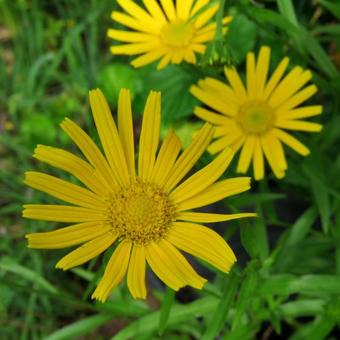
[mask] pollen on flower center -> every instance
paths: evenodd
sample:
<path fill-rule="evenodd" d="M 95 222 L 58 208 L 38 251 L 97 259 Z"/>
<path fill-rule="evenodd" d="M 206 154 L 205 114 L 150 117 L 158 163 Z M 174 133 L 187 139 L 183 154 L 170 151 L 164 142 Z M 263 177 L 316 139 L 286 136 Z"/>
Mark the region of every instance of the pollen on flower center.
<path fill-rule="evenodd" d="M 189 22 L 186 22 L 182 20 L 178 19 L 178 20 L 168 23 L 164 25 L 161 31 L 161 37 L 164 43 L 173 47 L 183 47 L 188 45 L 193 37 L 194 29 L 193 25 Z"/>
<path fill-rule="evenodd" d="M 266 102 L 254 100 L 246 103 L 240 107 L 237 118 L 238 123 L 245 132 L 253 134 L 263 134 L 273 126 L 275 117 L 274 111 Z"/>
<path fill-rule="evenodd" d="M 113 229 L 119 233 L 120 238 L 127 239 L 139 244 L 147 244 L 150 242 L 159 240 L 165 236 L 175 218 L 175 207 L 166 193 L 161 190 L 157 185 L 141 181 L 138 179 L 126 187 L 123 187 L 112 194 L 108 201 L 108 219 Z"/>

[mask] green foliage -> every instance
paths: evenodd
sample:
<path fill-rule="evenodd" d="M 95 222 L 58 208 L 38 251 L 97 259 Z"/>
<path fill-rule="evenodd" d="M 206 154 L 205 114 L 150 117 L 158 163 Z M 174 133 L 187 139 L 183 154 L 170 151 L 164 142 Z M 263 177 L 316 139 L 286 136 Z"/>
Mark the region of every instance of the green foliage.
<path fill-rule="evenodd" d="M 340 132 L 340 78 L 339 74 L 340 14 L 338 2 L 329 0 L 303 1 L 279 0 L 275 1 L 225 0 L 224 15 L 234 15 L 227 34 L 213 42 L 197 65 L 172 65 L 157 73 L 153 64 L 137 70 L 129 65 L 127 58 L 110 55 L 106 31 L 112 24 L 109 19 L 110 12 L 116 5 L 116 1 L 84 1 L 0 0 L 0 273 L 0 339 L 76 339 L 81 338 L 110 339 L 245 339 L 282 337 L 292 339 L 334 339 L 339 337 L 340 311 L 340 158 L 339 154 Z M 21 217 L 21 205 L 28 202 L 45 202 L 48 198 L 25 187 L 22 182 L 23 172 L 36 167 L 46 172 L 51 170 L 30 157 L 36 144 L 58 145 L 72 150 L 73 146 L 58 126 L 65 116 L 74 119 L 91 134 L 95 135 L 87 99 L 88 88 L 101 87 L 115 112 L 119 88 L 131 88 L 136 130 L 141 126 L 139 119 L 148 93 L 151 89 L 162 91 L 162 137 L 171 126 L 186 146 L 202 123 L 191 114 L 197 102 L 187 90 L 200 78 L 210 76 L 223 79 L 222 64 L 235 64 L 243 74 L 246 53 L 266 44 L 272 48 L 272 67 L 285 55 L 289 55 L 291 64 L 311 68 L 319 93 L 309 102 L 324 105 L 324 112 L 320 120 L 325 127 L 319 135 L 306 134 L 298 137 L 313 151 L 305 159 L 287 150 L 289 169 L 285 178 L 277 181 L 270 174 L 263 183 L 252 183 L 252 190 L 212 207 L 216 211 L 257 211 L 258 218 L 211 225 L 226 238 L 238 255 L 238 263 L 229 274 L 223 274 L 212 268 L 202 269 L 200 261 L 192 264 L 209 277 L 209 282 L 202 291 L 176 292 L 165 290 L 149 276 L 149 296 L 146 302 L 132 300 L 124 284 L 114 291 L 110 300 L 103 304 L 91 301 L 89 297 L 104 269 L 99 264 L 108 260 L 109 253 L 102 259 L 67 272 L 54 269 L 55 263 L 67 250 L 45 251 L 27 249 L 24 234 L 31 231 L 52 230 L 51 223 L 25 221 Z M 227 175 L 236 177 L 234 161 Z M 206 163 L 211 157 L 207 155 L 201 162 Z"/>

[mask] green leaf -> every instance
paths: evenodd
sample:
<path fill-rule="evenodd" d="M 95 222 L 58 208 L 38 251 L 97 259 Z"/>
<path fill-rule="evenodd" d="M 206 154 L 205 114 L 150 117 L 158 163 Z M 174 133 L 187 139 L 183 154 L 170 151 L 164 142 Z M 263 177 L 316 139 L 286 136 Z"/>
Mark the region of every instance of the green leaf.
<path fill-rule="evenodd" d="M 166 290 L 162 303 L 162 305 L 160 311 L 160 315 L 158 332 L 160 336 L 162 336 L 166 328 L 167 323 L 170 313 L 174 300 L 175 295 L 175 291 L 167 286 Z"/>
<path fill-rule="evenodd" d="M 1 270 L 13 273 L 32 283 L 37 285 L 38 287 L 47 291 L 50 293 L 56 293 L 59 291 L 45 279 L 36 272 L 29 269 L 19 264 L 13 259 L 9 257 L 3 257 L 0 261 L 0 268 Z"/>
<path fill-rule="evenodd" d="M 194 315 L 194 317 L 206 316 L 216 309 L 216 307 L 219 301 L 214 297 L 206 297 L 197 300 L 189 304 L 183 305 L 174 305 L 170 313 L 167 324 L 168 328 L 177 324 L 185 322 L 192 319 Z M 126 327 L 113 337 L 112 340 L 121 340 L 134 339 L 138 334 L 145 333 L 149 333 L 157 331 L 159 323 L 160 311 L 156 311 L 149 314 L 133 322 Z"/>
<path fill-rule="evenodd" d="M 333 2 L 325 0 L 318 0 L 318 2 L 328 9 L 333 15 L 339 19 L 340 19 L 340 3 L 336 2 Z"/>
<path fill-rule="evenodd" d="M 224 322 L 227 316 L 232 304 L 235 293 L 239 283 L 239 279 L 237 275 L 233 269 L 226 277 L 226 282 L 222 296 L 218 305 L 212 316 L 212 319 L 207 328 L 201 340 L 208 340 L 215 339 L 223 327 Z"/>
<path fill-rule="evenodd" d="M 278 5 L 279 9 L 283 16 L 287 18 L 290 22 L 296 26 L 298 26 L 298 23 L 294 8 L 293 4 L 291 0 L 277 0 Z"/>
<path fill-rule="evenodd" d="M 82 336 L 80 335 L 85 335 L 96 329 L 107 322 L 112 319 L 112 316 L 105 314 L 99 314 L 93 316 L 87 317 L 75 322 L 60 329 L 55 332 L 44 338 L 44 340 L 65 340 L 72 339 Z"/>

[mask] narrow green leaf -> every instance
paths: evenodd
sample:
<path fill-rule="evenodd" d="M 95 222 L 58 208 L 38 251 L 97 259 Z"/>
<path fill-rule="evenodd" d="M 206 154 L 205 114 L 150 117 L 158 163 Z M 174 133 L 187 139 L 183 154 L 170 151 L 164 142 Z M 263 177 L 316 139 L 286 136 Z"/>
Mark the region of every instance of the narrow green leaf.
<path fill-rule="evenodd" d="M 107 322 L 112 319 L 112 316 L 105 314 L 99 314 L 93 316 L 87 317 L 75 322 L 60 329 L 55 332 L 44 338 L 44 340 L 65 340 L 77 338 L 81 336 L 81 335 L 85 335 L 96 329 Z"/>
<path fill-rule="evenodd" d="M 159 325 L 158 332 L 160 336 L 162 336 L 166 328 L 167 323 L 170 313 L 171 307 L 172 307 L 175 295 L 175 291 L 167 286 L 166 290 L 160 311 Z"/>
<path fill-rule="evenodd" d="M 234 296 L 239 283 L 239 279 L 234 269 L 228 275 L 222 296 L 218 305 L 215 311 L 214 311 L 212 319 L 207 328 L 201 340 L 208 340 L 215 339 L 223 327 L 223 325 L 233 301 Z"/>
<path fill-rule="evenodd" d="M 336 2 L 333 2 L 325 0 L 318 0 L 318 2 L 328 9 L 333 15 L 339 19 L 340 19 L 340 3 Z"/>
<path fill-rule="evenodd" d="M 292 318 L 305 317 L 310 316 L 317 315 L 323 312 L 326 304 L 325 300 L 321 299 L 303 299 L 295 301 L 286 303 L 279 306 L 278 310 L 281 316 L 285 318 Z"/>
<path fill-rule="evenodd" d="M 298 26 L 299 25 L 297 19 L 292 1 L 290 0 L 277 0 L 277 3 L 280 11 L 283 16 L 287 18 L 290 22 L 296 26 Z"/>

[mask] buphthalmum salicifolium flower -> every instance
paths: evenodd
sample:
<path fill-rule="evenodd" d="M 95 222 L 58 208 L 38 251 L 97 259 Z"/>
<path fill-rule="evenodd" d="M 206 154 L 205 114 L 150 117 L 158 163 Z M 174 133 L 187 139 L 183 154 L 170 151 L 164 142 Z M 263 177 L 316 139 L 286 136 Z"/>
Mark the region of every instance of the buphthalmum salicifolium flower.
<path fill-rule="evenodd" d="M 216 126 L 214 142 L 207 149 L 214 154 L 219 152 L 227 147 L 232 147 L 236 153 L 241 148 L 237 171 L 241 173 L 246 173 L 252 161 L 255 180 L 261 180 L 264 176 L 264 157 L 267 161 L 278 179 L 284 177 L 287 166 L 283 145 L 287 145 L 298 153 L 304 156 L 309 155 L 309 149 L 285 130 L 293 130 L 313 132 L 318 132 L 323 128 L 320 124 L 306 121 L 302 119 L 321 114 L 323 106 L 317 105 L 297 107 L 317 92 L 317 87 L 312 84 L 305 86 L 312 77 L 311 72 L 298 66 L 293 67 L 288 74 L 284 75 L 290 60 L 285 56 L 269 78 L 270 47 L 261 47 L 256 63 L 254 53 L 248 52 L 246 62 L 246 86 L 243 82 L 234 67 L 224 67 L 225 75 L 230 84 L 209 77 L 199 81 L 197 85 L 191 87 L 191 93 L 209 108 L 195 107 L 195 114 L 202 119 Z"/>
<path fill-rule="evenodd" d="M 179 64 L 184 60 L 189 63 L 196 63 L 196 53 L 203 54 L 206 48 L 206 44 L 214 39 L 217 26 L 216 22 L 209 22 L 217 12 L 219 7 L 219 1 L 201 0 L 162 0 L 159 2 L 155 0 L 143 0 L 144 9 L 131 0 L 116 0 L 124 12 L 114 11 L 111 16 L 113 20 L 131 29 L 131 30 L 108 29 L 108 36 L 113 39 L 124 43 L 124 44 L 112 46 L 110 51 L 115 55 L 140 55 L 130 63 L 135 67 L 140 67 L 160 59 L 157 69 L 162 69 L 170 63 Z M 231 17 L 227 16 L 222 19 L 222 27 L 231 21 Z"/>
<path fill-rule="evenodd" d="M 185 177 L 205 150 L 212 138 L 214 129 L 211 125 L 205 124 L 189 146 L 181 154 L 181 143 L 171 129 L 159 148 L 160 116 L 160 93 L 151 91 L 146 103 L 143 115 L 139 145 L 137 166 L 135 166 L 135 151 L 132 115 L 129 90 L 121 89 L 118 101 L 118 124 L 116 125 L 108 105 L 101 91 L 97 89 L 90 91 L 90 104 L 104 154 L 86 133 L 70 119 L 65 119 L 60 126 L 84 154 L 82 158 L 60 148 L 40 145 L 35 149 L 34 158 L 65 171 L 77 178 L 83 185 L 75 184 L 44 173 L 28 171 L 25 175 L 25 183 L 31 187 L 70 204 L 66 205 L 30 204 L 24 206 L 23 216 L 32 219 L 70 223 L 71 225 L 54 231 L 28 234 L 28 246 L 32 248 L 54 249 L 83 244 L 65 256 L 55 266 L 65 270 L 85 263 L 116 244 L 115 249 L 91 298 L 105 301 L 114 287 L 127 275 L 127 284 L 133 298 L 146 298 L 145 272 L 147 263 L 158 277 L 175 291 L 186 285 L 201 289 L 206 280 L 196 272 L 179 250 L 186 252 L 204 260 L 224 272 L 228 272 L 236 259 L 232 250 L 221 236 L 200 223 L 226 221 L 239 218 L 255 216 L 251 213 L 223 214 L 196 212 L 192 210 L 244 191 L 250 188 L 250 178 L 243 177 L 218 180 L 228 166 L 233 156 L 231 149 L 225 150 L 209 164 L 183 181 Z"/>

